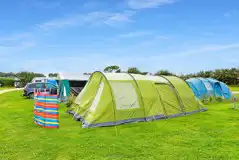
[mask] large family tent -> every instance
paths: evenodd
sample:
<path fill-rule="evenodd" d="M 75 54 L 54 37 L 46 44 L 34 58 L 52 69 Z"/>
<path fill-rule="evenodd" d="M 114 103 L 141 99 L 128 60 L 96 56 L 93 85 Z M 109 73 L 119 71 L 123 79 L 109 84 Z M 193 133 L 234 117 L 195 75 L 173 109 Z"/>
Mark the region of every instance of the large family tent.
<path fill-rule="evenodd" d="M 177 77 L 171 76 L 148 76 L 124 73 L 110 73 L 94 72 L 85 87 L 75 100 L 72 106 L 72 110 L 68 112 L 74 115 L 74 119 L 82 121 L 83 128 L 115 125 L 132 122 L 145 121 L 150 121 L 150 120 L 167 118 L 190 114 L 206 110 L 202 107 L 190 88 L 185 81 Z"/>
<path fill-rule="evenodd" d="M 58 93 L 60 101 L 65 102 L 63 101 L 67 101 L 67 98 L 72 94 L 76 96 L 79 94 L 86 84 L 87 83 L 90 76 L 89 75 L 85 75 L 80 73 L 58 73 L 57 79 L 59 87 Z"/>
<path fill-rule="evenodd" d="M 214 90 L 215 97 L 218 98 L 226 99 L 228 100 L 232 98 L 232 94 L 228 86 L 224 83 L 212 78 L 207 78 L 211 84 Z"/>
<path fill-rule="evenodd" d="M 231 99 L 231 93 L 229 87 L 224 83 L 214 79 L 210 78 L 191 78 L 187 80 L 186 81 L 194 93 L 196 97 L 200 99 L 202 101 L 212 101 L 212 99 L 216 99 L 220 98 L 225 99 Z"/>

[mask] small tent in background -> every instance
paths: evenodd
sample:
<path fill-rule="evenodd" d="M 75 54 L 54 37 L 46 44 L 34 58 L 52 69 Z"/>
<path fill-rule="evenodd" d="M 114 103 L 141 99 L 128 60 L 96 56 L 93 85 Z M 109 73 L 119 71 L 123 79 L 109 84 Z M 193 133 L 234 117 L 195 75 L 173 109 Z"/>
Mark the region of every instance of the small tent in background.
<path fill-rule="evenodd" d="M 202 78 L 193 78 L 186 80 L 186 81 L 194 93 L 195 96 L 199 99 L 204 102 L 208 102 L 212 100 L 214 96 L 214 90 L 209 80 Z"/>
<path fill-rule="evenodd" d="M 64 102 L 65 101 L 66 101 L 68 97 L 72 94 L 76 96 L 79 94 L 86 84 L 90 76 L 88 75 L 84 75 L 80 73 L 59 73 L 57 77 L 57 78 L 59 89 L 58 93 L 59 95 L 60 100 Z"/>
<path fill-rule="evenodd" d="M 227 87 L 227 85 L 222 82 L 220 82 L 217 80 L 210 78 L 193 78 L 186 80 L 186 81 L 191 88 L 197 98 L 199 98 L 201 101 L 206 102 L 213 100 L 211 99 L 216 99 L 220 98 L 225 99 L 231 99 L 231 93 L 229 89 L 229 87 Z"/>
<path fill-rule="evenodd" d="M 186 81 L 189 85 L 197 98 L 201 99 L 205 98 L 206 95 L 207 97 L 207 92 L 208 92 L 207 88 L 206 88 L 204 83 L 201 79 L 197 78 L 193 78 L 189 79 Z"/>
<path fill-rule="evenodd" d="M 161 76 L 148 76 L 124 73 L 108 73 L 94 72 L 90 78 L 89 81 L 82 91 L 75 100 L 74 104 L 72 105 L 72 109 L 69 113 L 73 114 L 75 119 L 82 121 L 84 128 L 90 127 L 107 126 L 122 124 L 131 122 L 148 121 L 156 119 L 160 119 L 190 114 L 196 112 L 204 111 L 190 88 L 185 81 L 177 77 L 171 76 L 159 77 Z"/>
<path fill-rule="evenodd" d="M 215 94 L 214 95 L 214 91 L 213 87 L 208 79 L 202 78 L 197 78 L 202 81 L 205 86 L 206 90 L 207 90 L 206 97 L 212 99 L 213 98 Z"/>
<path fill-rule="evenodd" d="M 224 83 L 212 78 L 207 78 L 211 84 L 214 90 L 215 97 L 217 98 L 230 99 L 232 98 L 232 94 L 228 86 Z"/>

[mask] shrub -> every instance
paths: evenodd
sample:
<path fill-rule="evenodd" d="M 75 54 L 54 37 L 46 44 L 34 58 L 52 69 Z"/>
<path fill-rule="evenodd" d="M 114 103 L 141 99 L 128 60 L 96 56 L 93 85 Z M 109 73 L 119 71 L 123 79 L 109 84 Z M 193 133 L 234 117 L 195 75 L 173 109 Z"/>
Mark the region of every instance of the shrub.
<path fill-rule="evenodd" d="M 14 85 L 14 79 L 10 78 L 8 78 L 0 77 L 0 82 L 1 86 L 9 87 L 13 87 Z"/>
<path fill-rule="evenodd" d="M 31 82 L 33 78 L 38 77 L 46 77 L 42 74 L 31 72 L 20 72 L 16 74 L 17 78 L 19 78 L 22 86 L 25 86 L 26 84 Z"/>

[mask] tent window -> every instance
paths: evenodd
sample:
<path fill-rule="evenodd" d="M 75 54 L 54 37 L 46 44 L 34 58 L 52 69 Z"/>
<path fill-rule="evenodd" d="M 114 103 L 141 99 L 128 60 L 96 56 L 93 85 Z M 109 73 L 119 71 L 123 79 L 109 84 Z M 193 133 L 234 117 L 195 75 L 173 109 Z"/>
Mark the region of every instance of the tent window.
<path fill-rule="evenodd" d="M 221 89 L 224 94 L 226 94 L 230 92 L 230 91 L 225 84 L 221 83 L 220 82 Z"/>
<path fill-rule="evenodd" d="M 103 92 L 104 87 L 104 83 L 102 81 L 99 87 L 96 95 L 94 99 L 90 108 L 89 107 L 90 111 L 94 112 L 92 111 L 96 111 L 95 110 L 97 107 L 100 100 L 101 96 Z"/>
<path fill-rule="evenodd" d="M 215 86 L 215 91 L 216 97 L 223 97 L 223 95 L 220 84 L 219 83 L 215 83 L 214 88 Z"/>
<path fill-rule="evenodd" d="M 116 109 L 121 110 L 131 109 L 140 108 L 139 102 L 138 101 L 138 97 L 135 89 L 132 83 L 130 82 L 111 82 L 111 84 L 112 88 L 116 103 Z"/>
<path fill-rule="evenodd" d="M 213 89 L 210 83 L 208 82 L 204 82 L 205 86 L 207 90 L 212 91 Z"/>

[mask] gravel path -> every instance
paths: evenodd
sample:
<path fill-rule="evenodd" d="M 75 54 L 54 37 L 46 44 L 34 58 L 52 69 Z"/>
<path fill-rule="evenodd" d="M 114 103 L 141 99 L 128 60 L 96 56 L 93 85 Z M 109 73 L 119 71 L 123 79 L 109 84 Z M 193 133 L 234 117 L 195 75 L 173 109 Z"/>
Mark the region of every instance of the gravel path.
<path fill-rule="evenodd" d="M 1 94 L 14 91 L 23 90 L 23 88 L 18 88 L 14 89 L 8 89 L 0 91 L 0 95 Z"/>
<path fill-rule="evenodd" d="M 234 94 L 239 94 L 239 91 L 233 91 L 235 92 L 231 92 Z"/>

